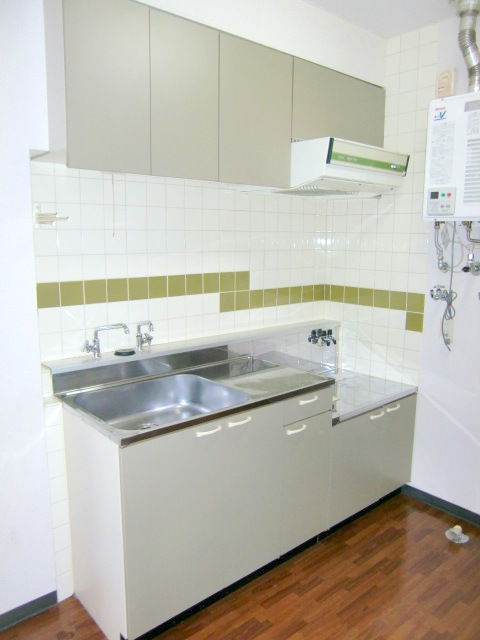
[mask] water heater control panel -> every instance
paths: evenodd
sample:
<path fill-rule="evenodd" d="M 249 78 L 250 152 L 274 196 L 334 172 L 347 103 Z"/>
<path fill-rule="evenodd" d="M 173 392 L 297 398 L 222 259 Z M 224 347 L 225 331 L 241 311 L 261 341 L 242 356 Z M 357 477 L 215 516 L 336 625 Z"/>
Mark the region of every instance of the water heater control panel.
<path fill-rule="evenodd" d="M 448 186 L 441 189 L 435 188 L 429 188 L 427 192 L 426 204 L 427 214 L 429 216 L 437 218 L 448 216 L 455 216 L 456 188 L 452 186 Z"/>

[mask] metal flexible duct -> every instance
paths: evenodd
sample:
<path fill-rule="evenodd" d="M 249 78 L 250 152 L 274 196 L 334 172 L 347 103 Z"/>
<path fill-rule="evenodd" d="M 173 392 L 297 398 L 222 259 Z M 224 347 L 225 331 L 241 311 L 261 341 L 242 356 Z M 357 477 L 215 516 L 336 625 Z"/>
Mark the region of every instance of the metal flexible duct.
<path fill-rule="evenodd" d="M 456 0 L 456 11 L 460 19 L 458 42 L 466 63 L 469 79 L 469 92 L 480 92 L 480 54 L 476 42 L 476 23 L 478 15 L 480 12 L 480 0 Z"/>

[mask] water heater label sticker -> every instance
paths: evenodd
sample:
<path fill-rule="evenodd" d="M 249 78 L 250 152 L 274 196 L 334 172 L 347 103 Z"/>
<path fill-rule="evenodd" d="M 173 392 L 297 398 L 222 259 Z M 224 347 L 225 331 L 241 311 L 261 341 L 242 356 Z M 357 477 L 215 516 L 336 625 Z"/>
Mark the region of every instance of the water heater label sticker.
<path fill-rule="evenodd" d="M 467 136 L 480 136 L 480 112 L 471 112 L 467 117 Z"/>
<path fill-rule="evenodd" d="M 434 121 L 443 121 L 446 119 L 447 111 L 446 107 L 442 106 L 443 107 L 437 107 L 435 108 L 434 117 Z"/>
<path fill-rule="evenodd" d="M 454 153 L 455 129 L 455 122 L 450 122 L 440 121 L 435 123 L 432 129 L 431 151 L 430 180 L 431 184 L 437 184 L 452 183 Z"/>

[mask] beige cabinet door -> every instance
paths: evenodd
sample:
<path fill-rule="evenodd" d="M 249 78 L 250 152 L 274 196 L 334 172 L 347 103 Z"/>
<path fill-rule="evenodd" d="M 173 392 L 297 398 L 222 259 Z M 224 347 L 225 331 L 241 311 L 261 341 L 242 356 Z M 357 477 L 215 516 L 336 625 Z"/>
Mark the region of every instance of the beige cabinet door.
<path fill-rule="evenodd" d="M 285 426 L 283 430 L 282 473 L 282 514 L 281 537 L 281 553 L 284 554 L 312 538 L 328 528 L 328 502 L 332 423 L 331 410 L 322 414 Z"/>
<path fill-rule="evenodd" d="M 220 105 L 219 176 L 221 182 L 284 187 L 289 185 L 290 165 L 292 69 L 293 60 L 291 56 L 227 34 L 220 33 Z"/>
<path fill-rule="evenodd" d="M 292 134 L 292 138 L 302 140 L 330 136 L 383 147 L 384 134 L 385 89 L 302 59 L 294 58 Z"/>
<path fill-rule="evenodd" d="M 156 175 L 208 180 L 218 180 L 218 82 L 219 32 L 199 24 L 156 10 L 150 10 L 151 59 L 152 174 Z"/>
<path fill-rule="evenodd" d="M 149 11 L 147 7 L 127 0 L 64 0 L 64 22 L 68 165 L 74 167 L 146 174 L 150 173 L 150 130 Z"/>
<path fill-rule="evenodd" d="M 416 405 L 416 394 L 391 403 L 383 408 L 387 419 L 383 431 L 383 453 L 380 459 L 381 469 L 381 479 L 380 492 L 382 497 L 401 487 L 411 479 L 411 473 Z"/>

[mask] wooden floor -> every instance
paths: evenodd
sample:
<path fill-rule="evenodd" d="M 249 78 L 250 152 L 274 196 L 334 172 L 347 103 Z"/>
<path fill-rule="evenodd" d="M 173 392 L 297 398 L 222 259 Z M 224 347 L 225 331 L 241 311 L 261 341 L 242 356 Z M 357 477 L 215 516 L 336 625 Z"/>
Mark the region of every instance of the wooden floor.
<path fill-rule="evenodd" d="M 480 640 L 480 529 L 403 495 L 396 496 L 304 551 L 158 636 L 159 640 L 302 640 L 307 639 L 330 640 Z M 70 598 L 50 610 L 0 634 L 0 640 L 98 640 L 105 638 L 76 599 Z M 458 521 L 471 538 L 466 545 L 456 545 L 445 538 L 444 531 Z"/>

